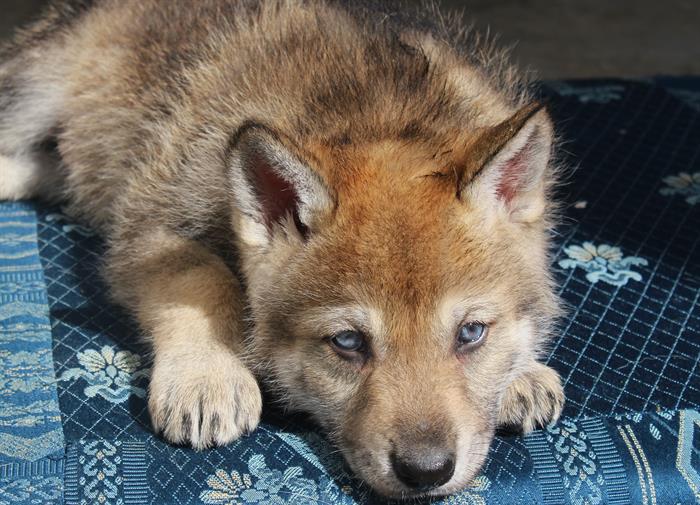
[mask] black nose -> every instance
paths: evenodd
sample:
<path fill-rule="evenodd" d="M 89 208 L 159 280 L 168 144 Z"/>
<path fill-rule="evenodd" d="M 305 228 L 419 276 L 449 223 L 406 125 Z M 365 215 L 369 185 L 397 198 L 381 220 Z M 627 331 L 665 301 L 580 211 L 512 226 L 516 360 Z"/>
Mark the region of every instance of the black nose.
<path fill-rule="evenodd" d="M 453 475 L 455 466 L 453 454 L 440 448 L 433 447 L 417 450 L 413 450 L 409 453 L 400 455 L 392 452 L 391 460 L 394 471 L 399 480 L 407 486 L 418 491 L 425 491 L 436 488 L 448 482 Z"/>

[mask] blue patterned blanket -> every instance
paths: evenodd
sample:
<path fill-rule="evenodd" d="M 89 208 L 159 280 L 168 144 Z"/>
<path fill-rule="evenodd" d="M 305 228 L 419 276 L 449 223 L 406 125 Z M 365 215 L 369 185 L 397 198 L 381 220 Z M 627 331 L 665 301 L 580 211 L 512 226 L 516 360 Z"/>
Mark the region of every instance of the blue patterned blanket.
<path fill-rule="evenodd" d="M 461 494 L 441 500 L 446 504 L 684 504 L 700 502 L 700 177 L 700 78 L 639 81 L 582 81 L 549 83 L 545 90 L 576 169 L 563 191 L 567 218 L 558 235 L 555 266 L 562 296 L 571 307 L 547 360 L 565 380 L 568 402 L 561 422 L 525 437 L 497 437 L 481 475 Z M 202 452 L 166 444 L 151 434 L 144 401 L 150 366 L 133 322 L 106 300 L 97 269 L 102 247 L 100 239 L 53 208 L 37 203 L 0 203 L 0 505 L 91 504 L 347 504 L 382 503 L 351 476 L 328 444 L 304 419 L 267 412 L 259 430 L 229 446 Z"/>

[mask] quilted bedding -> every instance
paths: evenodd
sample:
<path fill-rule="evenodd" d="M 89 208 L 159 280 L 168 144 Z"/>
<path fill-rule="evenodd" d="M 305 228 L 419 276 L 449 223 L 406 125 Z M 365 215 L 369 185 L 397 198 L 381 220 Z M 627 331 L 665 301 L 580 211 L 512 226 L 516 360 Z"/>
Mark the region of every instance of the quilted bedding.
<path fill-rule="evenodd" d="M 549 83 L 543 87 L 575 170 L 562 190 L 566 220 L 557 233 L 554 266 L 568 313 L 546 359 L 564 379 L 568 405 L 560 422 L 525 437 L 497 437 L 481 475 L 461 494 L 440 500 L 447 504 L 686 504 L 700 502 L 700 83 L 700 77 L 636 81 L 578 81 Z M 259 430 L 229 446 L 202 452 L 169 445 L 151 434 L 145 402 L 149 373 L 148 354 L 138 343 L 138 329 L 130 319 L 107 301 L 98 269 L 102 246 L 99 237 L 62 214 L 60 209 L 37 202 L 0 203 L 0 505 L 57 504 L 359 504 L 384 502 L 353 478 L 317 429 L 304 419 L 266 412 Z"/>

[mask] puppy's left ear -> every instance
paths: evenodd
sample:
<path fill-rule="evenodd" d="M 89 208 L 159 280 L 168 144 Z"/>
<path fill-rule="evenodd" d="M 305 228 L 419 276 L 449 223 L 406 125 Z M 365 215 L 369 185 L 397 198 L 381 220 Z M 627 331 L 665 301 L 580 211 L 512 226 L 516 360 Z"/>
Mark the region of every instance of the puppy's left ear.
<path fill-rule="evenodd" d="M 227 162 L 233 195 L 234 214 L 233 225 L 242 245 L 264 250 L 269 246 L 276 232 L 296 230 L 298 237 L 305 239 L 319 229 L 332 208 L 331 195 L 323 179 L 310 165 L 288 139 L 262 125 L 247 122 L 230 140 Z"/>
<path fill-rule="evenodd" d="M 545 212 L 547 180 L 550 175 L 549 165 L 553 142 L 553 128 L 551 120 L 541 104 L 535 103 L 521 109 L 508 119 L 497 125 L 483 130 L 469 148 L 463 174 L 458 182 L 458 194 L 460 199 L 467 200 L 476 205 L 492 205 L 506 212 L 512 222 L 529 223 L 534 222 L 542 218 Z"/>

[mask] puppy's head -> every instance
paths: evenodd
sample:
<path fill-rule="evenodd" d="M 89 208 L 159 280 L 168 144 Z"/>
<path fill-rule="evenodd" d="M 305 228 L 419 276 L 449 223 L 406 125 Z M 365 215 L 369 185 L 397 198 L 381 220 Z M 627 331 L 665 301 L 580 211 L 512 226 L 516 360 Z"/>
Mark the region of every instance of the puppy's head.
<path fill-rule="evenodd" d="M 397 496 L 450 493 L 464 487 L 482 465 L 495 430 L 501 397 L 510 380 L 535 357 L 555 309 L 546 264 L 546 192 L 549 180 L 552 128 L 545 111 L 529 106 L 497 125 L 455 135 L 436 146 L 430 142 L 380 141 L 331 147 L 321 142 L 300 148 L 264 127 L 249 124 L 233 139 L 230 164 L 235 198 L 234 219 L 254 322 L 252 356 L 265 377 L 290 407 L 310 412 L 331 435 L 356 473 L 382 494 Z"/>

